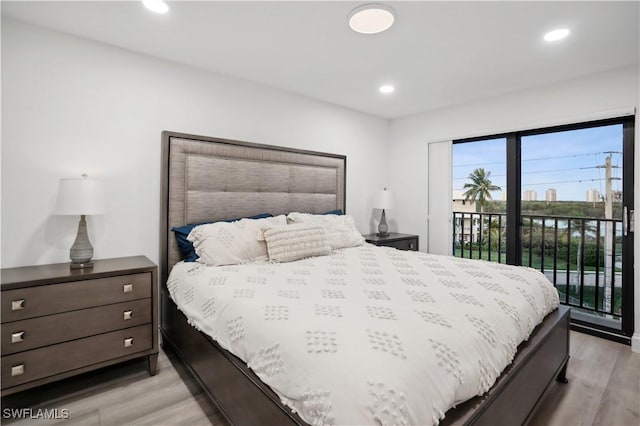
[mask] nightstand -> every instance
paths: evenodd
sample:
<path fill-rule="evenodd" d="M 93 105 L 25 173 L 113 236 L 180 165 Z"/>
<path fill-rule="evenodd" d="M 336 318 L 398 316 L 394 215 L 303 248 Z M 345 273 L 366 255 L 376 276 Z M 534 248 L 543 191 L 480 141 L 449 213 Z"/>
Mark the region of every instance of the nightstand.
<path fill-rule="evenodd" d="M 155 375 L 158 352 L 157 266 L 144 256 L 97 260 L 91 269 L 70 269 L 68 263 L 1 269 L 1 364 L 2 396 L 99 368 L 140 357 L 147 357 L 149 374 Z"/>
<path fill-rule="evenodd" d="M 419 239 L 418 235 L 414 235 L 397 233 L 389 233 L 389 236 L 381 237 L 375 234 L 364 235 L 366 242 L 379 246 L 387 246 L 396 248 L 400 250 L 417 251 L 419 250 Z"/>

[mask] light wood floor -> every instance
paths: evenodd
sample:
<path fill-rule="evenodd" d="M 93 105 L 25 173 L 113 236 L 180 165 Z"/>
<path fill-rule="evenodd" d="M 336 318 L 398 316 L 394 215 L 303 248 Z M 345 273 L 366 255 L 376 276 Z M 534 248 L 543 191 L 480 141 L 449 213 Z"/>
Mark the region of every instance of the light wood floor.
<path fill-rule="evenodd" d="M 13 420 L 2 419 L 4 424 L 18 426 L 30 424 L 95 425 L 202 425 L 227 426 L 226 422 L 215 407 L 204 395 L 177 359 L 172 355 L 161 351 L 158 364 L 158 374 L 151 378 L 146 371 L 146 361 L 134 361 L 6 397 L 2 399 L 2 408 L 68 409 L 69 419 L 53 421 Z M 537 426 L 548 425 L 587 425 L 640 426 L 640 354 L 631 353 L 631 347 L 571 331 L 571 357 L 567 374 L 569 384 L 555 384 L 530 424 Z"/>

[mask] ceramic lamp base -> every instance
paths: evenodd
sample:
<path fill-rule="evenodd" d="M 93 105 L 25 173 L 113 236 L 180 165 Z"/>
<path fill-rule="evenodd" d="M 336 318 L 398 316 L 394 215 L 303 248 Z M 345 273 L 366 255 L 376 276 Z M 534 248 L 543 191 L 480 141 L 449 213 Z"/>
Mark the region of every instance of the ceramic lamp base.
<path fill-rule="evenodd" d="M 93 258 L 93 248 L 89 240 L 85 215 L 82 215 L 78 226 L 78 230 L 76 238 L 70 250 L 70 258 L 71 260 L 70 269 L 78 269 L 91 268 L 93 265 L 92 256 Z"/>
<path fill-rule="evenodd" d="M 378 228 L 378 232 L 376 235 L 380 237 L 385 237 L 389 235 L 388 228 L 386 221 L 386 216 L 385 211 L 383 208 L 380 222 Z"/>

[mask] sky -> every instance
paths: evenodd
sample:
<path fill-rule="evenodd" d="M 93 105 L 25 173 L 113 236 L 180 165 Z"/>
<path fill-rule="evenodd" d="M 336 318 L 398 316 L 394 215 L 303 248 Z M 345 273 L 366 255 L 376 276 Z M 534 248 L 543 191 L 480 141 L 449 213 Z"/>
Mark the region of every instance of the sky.
<path fill-rule="evenodd" d="M 557 201 L 587 201 L 587 190 L 596 189 L 601 195 L 605 195 L 605 169 L 595 166 L 604 166 L 606 157 L 611 155 L 612 177 L 621 179 L 612 181 L 612 190 L 622 190 L 622 125 L 612 125 L 592 128 L 527 136 L 522 138 L 522 192 L 532 190 L 537 192 L 537 200 L 544 201 L 547 188 L 556 188 Z M 462 190 L 464 184 L 470 181 L 466 178 L 474 169 L 482 167 L 491 173 L 490 178 L 493 184 L 499 185 L 506 194 L 506 138 L 501 138 L 475 142 L 453 144 L 452 178 L 454 190 Z M 502 192 L 492 192 L 493 200 L 503 200 Z"/>

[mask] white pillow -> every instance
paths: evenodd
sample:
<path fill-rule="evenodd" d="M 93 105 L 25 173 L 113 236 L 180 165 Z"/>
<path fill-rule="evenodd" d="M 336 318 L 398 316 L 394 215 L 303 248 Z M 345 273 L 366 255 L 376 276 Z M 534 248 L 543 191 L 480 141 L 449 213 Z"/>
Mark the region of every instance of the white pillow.
<path fill-rule="evenodd" d="M 286 225 L 286 218 L 283 214 L 278 216 L 260 219 L 244 219 L 234 222 L 219 222 L 201 225 L 196 227 L 189 233 L 187 240 L 193 243 L 196 253 L 199 257 L 198 262 L 213 266 L 238 264 L 268 260 L 266 242 L 258 240 L 263 228 L 275 225 Z"/>
<path fill-rule="evenodd" d="M 305 213 L 292 212 L 287 215 L 287 219 L 293 223 L 302 223 L 322 226 L 325 230 L 327 240 L 331 248 L 335 249 L 359 246 L 365 243 L 364 237 L 359 233 L 355 227 L 354 221 L 352 217 L 348 215 L 317 215 Z"/>
<path fill-rule="evenodd" d="M 321 226 L 304 224 L 298 224 L 284 225 L 267 228 L 263 231 L 263 235 L 266 242 L 269 260 L 281 262 L 288 262 L 310 257 L 330 254 L 331 248 L 328 244 L 325 235 L 325 229 Z"/>

